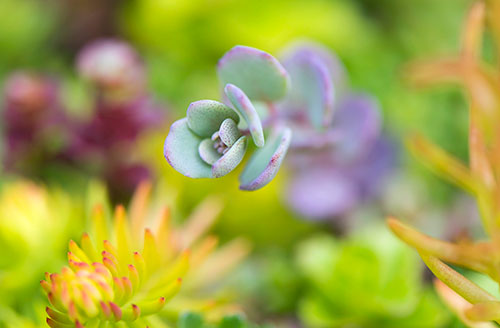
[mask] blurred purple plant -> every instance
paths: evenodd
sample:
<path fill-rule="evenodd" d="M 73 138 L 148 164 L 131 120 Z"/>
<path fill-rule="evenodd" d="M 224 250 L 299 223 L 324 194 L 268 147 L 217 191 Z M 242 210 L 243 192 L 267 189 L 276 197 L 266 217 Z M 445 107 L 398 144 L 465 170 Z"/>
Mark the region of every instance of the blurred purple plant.
<path fill-rule="evenodd" d="M 5 152 L 4 165 L 6 170 L 11 171 L 22 170 L 28 175 L 32 175 L 38 165 L 44 162 L 54 160 L 64 143 L 68 142 L 65 127 L 69 124 L 59 99 L 59 88 L 57 82 L 52 78 L 35 74 L 30 72 L 19 71 L 14 73 L 6 80 L 4 90 L 4 108 L 3 112 Z"/>
<path fill-rule="evenodd" d="M 16 73 L 8 81 L 5 88 L 5 129 L 7 145 L 5 155 L 6 169 L 14 168 L 17 173 L 26 174 L 27 171 L 21 163 L 32 157 L 31 153 L 37 153 L 47 148 L 53 151 L 53 158 L 60 164 L 73 166 L 100 177 L 108 182 L 112 193 L 118 199 L 129 196 L 140 181 L 150 178 L 150 171 L 144 163 L 134 162 L 132 152 L 140 136 L 146 131 L 159 128 L 165 118 L 165 111 L 153 100 L 146 87 L 146 73 L 144 65 L 139 56 L 132 47 L 123 42 L 115 40 L 98 40 L 83 48 L 77 59 L 78 73 L 93 86 L 91 115 L 84 119 L 70 117 L 63 104 L 59 103 L 60 91 L 54 81 L 35 75 Z M 48 130 L 53 140 L 63 141 L 55 146 L 44 138 Z M 34 170 L 42 168 L 48 162 L 42 159 L 36 163 Z M 58 131 L 57 139 L 53 134 Z"/>
<path fill-rule="evenodd" d="M 292 209 L 304 217 L 315 220 L 329 219 L 345 215 L 357 205 L 376 196 L 384 179 L 395 165 L 396 148 L 393 142 L 381 132 L 381 114 L 377 102 L 369 96 L 350 91 L 345 80 L 345 71 L 339 60 L 320 46 L 308 43 L 291 47 L 285 54 L 283 62 L 291 77 L 292 88 L 286 100 L 278 106 L 295 133 L 291 144 L 288 163 L 291 170 L 290 181 L 287 187 L 287 202 Z"/>

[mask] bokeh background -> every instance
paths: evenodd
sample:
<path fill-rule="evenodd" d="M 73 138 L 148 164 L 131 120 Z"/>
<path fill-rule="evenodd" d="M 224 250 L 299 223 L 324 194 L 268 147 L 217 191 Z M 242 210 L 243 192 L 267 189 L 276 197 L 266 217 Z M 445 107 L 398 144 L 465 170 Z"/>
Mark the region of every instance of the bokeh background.
<path fill-rule="evenodd" d="M 44 300 L 40 298 L 41 312 L 22 302 L 38 293 L 39 274 L 58 267 L 64 258 L 66 241 L 82 232 L 91 181 L 103 181 L 110 193 L 111 203 L 128 202 L 135 183 L 144 175 L 152 180 L 167 204 L 173 205 L 174 216 L 181 221 L 204 197 L 215 195 L 224 201 L 224 209 L 213 230 L 223 242 L 242 236 L 252 244 L 252 254 L 233 273 L 226 283 L 233 286 L 238 302 L 252 321 L 295 327 L 461 327 L 460 323 L 440 302 L 430 286 L 431 279 L 414 252 L 393 238 L 384 226 L 384 217 L 390 214 L 403 217 L 424 230 L 448 239 L 476 233 L 477 214 L 473 203 L 468 197 L 430 173 L 404 149 L 405 136 L 418 131 L 459 158 L 467 158 L 467 106 L 460 92 L 453 88 L 417 89 L 404 74 L 406 65 L 416 59 L 428 58 L 458 52 L 463 21 L 471 0 L 253 0 L 108 0 L 0 0 L 0 84 L 3 88 L 1 103 L 4 113 L 9 105 L 8 82 L 19 71 L 47 77 L 57 86 L 60 108 L 70 118 L 88 119 L 95 115 L 95 89 L 76 69 L 77 57 L 85 46 L 98 39 L 114 39 L 126 42 L 138 53 L 144 65 L 148 97 L 163 114 L 160 125 L 142 129 L 126 152 L 127 161 L 141 162 L 141 169 L 120 166 L 119 160 L 109 165 L 92 158 L 28 157 L 29 165 L 6 165 L 10 162 L 7 139 L 10 121 L 5 115 L 2 121 L 1 155 L 4 166 L 0 180 L 5 201 L 0 198 L 0 245 L 5 245 L 8 258 L 19 256 L 10 250 L 14 242 L 42 250 L 55 263 L 43 263 L 35 269 L 25 266 L 16 269 L 17 275 L 27 277 L 22 289 L 18 286 L 5 287 L 13 278 L 11 261 L 0 260 L 0 290 L 18 292 L 18 299 L 1 298 L 0 326 L 18 327 L 41 316 Z M 286 188 L 290 175 L 285 166 L 269 186 L 252 193 L 237 190 L 237 172 L 216 180 L 191 180 L 174 171 L 163 158 L 162 149 L 171 122 L 183 116 L 190 102 L 201 99 L 220 99 L 220 90 L 216 75 L 216 61 L 230 48 L 238 44 L 255 47 L 279 56 L 285 46 L 296 40 L 311 40 L 321 43 L 337 55 L 345 67 L 352 89 L 372 95 L 379 102 L 382 113 L 384 134 L 391 138 L 397 160 L 375 196 L 342 215 L 319 221 L 294 213 L 286 203 Z M 75 222 L 60 234 L 61 244 L 44 250 L 43 242 L 33 242 L 43 230 L 28 231 L 10 218 L 8 195 L 14 195 L 22 205 L 26 192 L 15 186 L 20 179 L 28 179 L 48 190 L 64 194 L 64 199 L 46 201 L 59 214 L 69 212 L 63 219 Z M 60 135 L 48 140 L 48 148 L 57 147 Z M 120 126 L 122 120 L 111 118 L 106 124 Z M 83 128 L 92 136 L 95 127 L 91 124 Z M 60 203 L 69 202 L 79 210 L 70 210 Z M 25 224 L 47 224 L 36 218 Z M 21 256 L 34 256 L 26 250 Z M 144 107 L 133 105 L 137 111 Z"/>

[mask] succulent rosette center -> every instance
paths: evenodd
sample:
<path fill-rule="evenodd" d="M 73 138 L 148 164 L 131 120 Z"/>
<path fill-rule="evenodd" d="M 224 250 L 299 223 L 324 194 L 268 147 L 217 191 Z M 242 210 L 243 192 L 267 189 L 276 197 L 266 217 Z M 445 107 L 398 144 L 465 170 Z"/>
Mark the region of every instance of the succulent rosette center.
<path fill-rule="evenodd" d="M 235 157 L 234 153 L 245 149 L 245 143 L 246 137 L 242 135 L 237 126 L 236 122 L 232 118 L 228 118 L 223 121 L 219 129 L 212 134 L 211 138 L 203 139 L 200 143 L 198 149 L 200 157 L 209 165 L 214 165 L 225 156 Z"/>
<path fill-rule="evenodd" d="M 187 117 L 174 122 L 165 141 L 164 148 L 164 156 L 172 167 L 183 175 L 193 178 L 216 178 L 224 176 L 236 168 L 241 162 L 246 151 L 246 139 L 251 139 L 257 148 L 240 176 L 240 190 L 256 190 L 268 184 L 275 176 L 287 151 L 291 138 L 291 130 L 281 125 L 267 122 L 267 126 L 263 126 L 259 113 L 251 101 L 255 101 L 265 107 L 273 107 L 272 103 L 281 99 L 286 95 L 289 87 L 289 76 L 281 64 L 269 54 L 257 49 L 243 46 L 236 46 L 226 53 L 219 62 L 217 68 L 219 78 L 230 107 L 214 100 L 202 100 L 191 103 L 187 111 Z M 245 125 L 245 133 L 239 130 L 240 117 Z M 264 139 L 264 128 L 267 128 L 269 140 Z"/>

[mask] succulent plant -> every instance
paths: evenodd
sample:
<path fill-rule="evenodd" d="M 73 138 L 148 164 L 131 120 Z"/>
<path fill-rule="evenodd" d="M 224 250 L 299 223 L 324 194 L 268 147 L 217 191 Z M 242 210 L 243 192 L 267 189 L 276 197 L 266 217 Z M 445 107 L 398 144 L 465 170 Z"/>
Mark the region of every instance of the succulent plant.
<path fill-rule="evenodd" d="M 467 238 L 456 243 L 440 240 L 427 235 L 393 218 L 388 219 L 388 225 L 398 237 L 417 250 L 428 267 L 441 282 L 436 283 L 438 291 L 444 300 L 469 327 L 493 327 L 497 325 L 492 322 L 500 323 L 500 301 L 489 292 L 447 264 L 457 265 L 490 277 L 496 284 L 500 283 L 498 260 L 499 248 L 498 174 L 500 167 L 500 163 L 498 155 L 499 143 L 500 102 L 499 83 L 496 73 L 499 69 L 483 59 L 481 52 L 485 21 L 488 18 L 497 53 L 500 48 L 500 4 L 496 1 L 477 1 L 472 6 L 467 17 L 463 34 L 461 55 L 457 58 L 449 57 L 431 61 L 413 63 L 408 71 L 413 81 L 422 84 L 451 81 L 463 85 L 469 104 L 469 165 L 465 164 L 461 161 L 423 137 L 418 135 L 410 138 L 409 145 L 415 154 L 436 172 L 473 195 L 476 199 L 483 226 L 487 236 L 487 240 L 477 242 Z"/>
<path fill-rule="evenodd" d="M 184 175 L 194 178 L 216 178 L 226 175 L 237 167 L 243 159 L 246 149 L 246 139 L 250 137 L 258 149 L 249 161 L 240 176 L 240 190 L 255 190 L 264 186 L 274 178 L 289 147 L 291 154 L 289 161 L 296 177 L 292 182 L 290 201 L 298 212 L 312 218 L 331 217 L 343 213 L 366 196 L 365 189 L 374 189 L 394 164 L 394 151 L 380 132 L 381 121 L 378 107 L 374 101 L 362 95 L 355 95 L 347 90 L 344 79 L 345 72 L 338 60 L 321 46 L 310 43 L 292 47 L 285 52 L 282 65 L 271 55 L 250 47 L 236 46 L 224 55 L 217 67 L 226 102 L 232 107 L 212 100 L 203 100 L 191 103 L 187 112 L 187 117 L 173 124 L 164 144 L 164 156 L 173 168 Z M 335 199 L 318 200 L 317 193 L 312 193 L 300 181 L 310 181 L 310 177 L 318 177 L 311 185 L 320 183 L 333 192 Z M 363 170 L 372 167 L 372 179 L 366 175 L 359 181 Z M 270 125 L 274 128 L 265 141 L 264 134 Z M 308 206 L 308 202 L 318 204 L 317 210 Z M 322 205 L 329 206 L 327 210 L 319 209 Z"/>
<path fill-rule="evenodd" d="M 294 137 L 291 144 L 287 162 L 292 173 L 287 188 L 287 200 L 290 207 L 304 217 L 317 220 L 334 218 L 344 215 L 355 206 L 374 197 L 382 182 L 395 165 L 395 144 L 381 132 L 381 118 L 379 106 L 371 96 L 350 92 L 346 78 L 346 72 L 341 63 L 333 54 L 319 45 L 309 42 L 292 45 L 285 52 L 283 63 L 291 77 L 292 89 L 284 101 L 278 105 L 281 115 L 294 132 Z"/>
<path fill-rule="evenodd" d="M 304 276 L 305 282 L 304 294 L 299 298 L 298 314 L 303 325 L 309 327 L 447 327 L 450 317 L 435 295 L 424 283 L 422 277 L 422 268 L 417 257 L 412 255 L 409 249 L 380 224 L 368 226 L 357 231 L 348 238 L 340 240 L 326 235 L 315 236 L 299 244 L 296 259 L 299 272 Z"/>
<path fill-rule="evenodd" d="M 30 175 L 36 174 L 36 168 L 41 162 L 54 160 L 69 142 L 69 137 L 65 128 L 69 123 L 59 98 L 59 87 L 56 79 L 31 72 L 18 71 L 9 76 L 4 87 L 4 97 L 3 120 L 5 125 L 4 132 L 5 145 L 4 154 L 4 166 L 7 171 L 25 172 Z"/>
<path fill-rule="evenodd" d="M 174 169 L 190 178 L 218 178 L 226 175 L 235 169 L 243 159 L 247 149 L 247 139 L 251 138 L 257 149 L 240 176 L 240 190 L 255 190 L 261 188 L 270 182 L 276 174 L 286 153 L 291 140 L 291 130 L 281 125 L 270 116 L 268 121 L 263 121 L 257 109 L 263 106 L 272 113 L 274 109 L 274 103 L 285 96 L 289 87 L 289 77 L 282 65 L 271 55 L 258 49 L 242 46 L 236 46 L 226 53 L 220 60 L 217 67 L 219 79 L 224 89 L 224 93 L 230 106 L 213 100 L 202 100 L 191 103 L 187 111 L 187 117 L 179 120 L 173 124 L 165 141 L 164 156 Z M 268 130 L 272 123 L 272 134 L 265 139 L 264 131 Z"/>
<path fill-rule="evenodd" d="M 146 85 L 146 75 L 145 68 L 137 52 L 128 43 L 113 39 L 101 39 L 88 44 L 79 52 L 77 60 L 77 68 L 82 77 L 94 84 L 101 95 L 108 98 L 108 100 L 126 100 L 131 98 L 135 98 L 138 94 L 143 93 Z"/>
<path fill-rule="evenodd" d="M 0 291 L 0 327 L 26 327 L 20 322 L 29 321 L 29 315 L 37 312 L 37 307 L 43 308 L 44 301 L 37 283 L 45 270 L 58 268 L 64 262 L 64 251 L 68 239 L 84 226 L 84 217 L 83 204 L 75 198 L 56 188 L 50 188 L 24 180 L 4 181 L 0 187 L 0 244 L 5 253 L 0 261 L 0 283 L 2 287 Z"/>
<path fill-rule="evenodd" d="M 225 265 L 216 265 L 219 257 L 215 248 L 218 240 L 212 236 L 200 238 L 221 210 L 220 202 L 215 199 L 209 199 L 194 212 L 193 217 L 180 227 L 173 227 L 170 222 L 170 212 L 168 208 L 152 212 L 148 205 L 151 188 L 149 182 L 140 185 L 131 203 L 129 218 L 123 206 L 117 206 L 110 226 L 103 206 L 96 206 L 91 217 L 92 227 L 89 233 L 84 233 L 79 244 L 73 241 L 69 242 L 68 264 L 59 273 L 47 274 L 41 284 L 51 304 L 47 309 L 47 323 L 52 327 L 96 327 L 107 326 L 132 327 L 157 326 L 156 322 L 161 322 L 158 316 L 151 317 L 155 314 L 167 314 L 167 318 L 186 310 L 209 311 L 217 308 L 217 303 L 212 300 L 205 301 L 201 294 L 196 294 L 204 285 L 222 277 L 227 269 L 239 261 L 247 253 L 247 246 L 240 241 L 236 241 L 221 250 Z M 169 300 L 178 294 L 181 302 L 169 308 Z M 188 285 L 183 294 L 180 289 L 184 279 Z M 196 272 L 188 273 L 188 269 Z"/>

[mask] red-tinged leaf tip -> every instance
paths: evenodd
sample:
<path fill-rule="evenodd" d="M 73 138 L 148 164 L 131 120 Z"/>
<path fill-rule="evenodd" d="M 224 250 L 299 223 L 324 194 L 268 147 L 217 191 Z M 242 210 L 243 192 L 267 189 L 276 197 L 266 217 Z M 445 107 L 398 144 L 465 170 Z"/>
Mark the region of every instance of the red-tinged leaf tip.
<path fill-rule="evenodd" d="M 68 307 L 68 314 L 71 320 L 76 321 L 78 317 L 78 314 L 75 303 L 72 301 L 70 301 Z"/>
<path fill-rule="evenodd" d="M 121 320 L 122 316 L 122 311 L 120 307 L 114 303 L 113 302 L 109 302 L 109 307 L 110 305 L 111 310 L 116 321 L 117 321 Z"/>
<path fill-rule="evenodd" d="M 75 323 L 75 327 L 78 328 L 84 328 L 83 324 L 81 323 L 77 320 Z"/>
<path fill-rule="evenodd" d="M 40 282 L 41 286 L 45 293 L 49 293 L 51 291 L 51 287 L 49 283 L 45 280 L 41 280 Z"/>
<path fill-rule="evenodd" d="M 59 328 L 60 326 L 59 324 L 50 318 L 46 318 L 46 323 L 47 323 L 49 327 L 54 328 Z"/>
<path fill-rule="evenodd" d="M 102 301 L 100 301 L 100 304 L 101 310 L 106 319 L 110 319 L 112 314 L 112 312 L 110 307 L 109 305 Z"/>
<path fill-rule="evenodd" d="M 140 308 L 135 304 L 130 305 L 132 306 L 132 312 L 134 316 L 134 320 L 138 318 L 140 315 Z"/>

